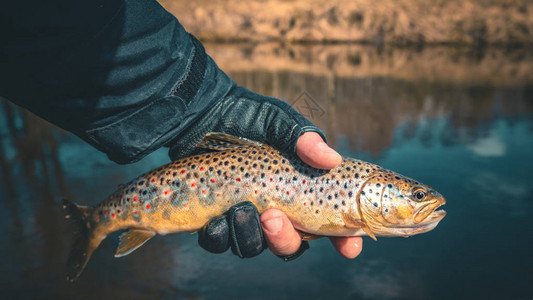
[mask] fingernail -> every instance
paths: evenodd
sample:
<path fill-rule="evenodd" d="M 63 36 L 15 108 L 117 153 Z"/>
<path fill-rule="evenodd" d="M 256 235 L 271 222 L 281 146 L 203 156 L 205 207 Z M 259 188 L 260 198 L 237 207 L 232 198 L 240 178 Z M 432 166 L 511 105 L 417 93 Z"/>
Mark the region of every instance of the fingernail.
<path fill-rule="evenodd" d="M 320 143 L 319 142 L 317 146 L 322 152 L 331 153 L 337 153 L 334 149 L 330 148 L 326 143 L 321 142 Z"/>
<path fill-rule="evenodd" d="M 274 218 L 263 222 L 262 224 L 264 232 L 265 231 L 266 231 L 271 234 L 277 234 L 281 232 L 282 228 L 283 222 L 281 218 Z"/>

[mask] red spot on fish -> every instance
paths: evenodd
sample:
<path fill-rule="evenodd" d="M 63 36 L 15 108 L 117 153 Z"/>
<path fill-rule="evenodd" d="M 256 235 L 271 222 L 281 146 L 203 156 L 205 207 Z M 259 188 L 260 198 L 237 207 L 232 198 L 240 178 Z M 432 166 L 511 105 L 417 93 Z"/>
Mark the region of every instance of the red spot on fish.
<path fill-rule="evenodd" d="M 273 182 L 275 180 L 272 178 L 270 178 L 270 182 Z"/>
<path fill-rule="evenodd" d="M 222 195 L 219 193 L 217 193 L 216 196 L 219 197 Z"/>
<path fill-rule="evenodd" d="M 156 179 L 154 178 L 150 181 L 153 183 L 155 183 Z"/>
<path fill-rule="evenodd" d="M 136 196 L 134 196 L 133 199 L 134 202 L 137 202 L 138 201 L 138 197 Z"/>
<path fill-rule="evenodd" d="M 237 182 L 241 182 L 241 178 L 239 177 L 237 177 L 236 180 Z"/>
<path fill-rule="evenodd" d="M 164 195 L 168 195 L 170 192 L 170 190 L 165 190 L 164 193 Z"/>
<path fill-rule="evenodd" d="M 108 211 L 106 209 L 104 212 L 104 215 L 107 215 L 108 213 Z"/>
<path fill-rule="evenodd" d="M 112 213 L 111 216 L 113 218 L 115 218 L 116 214 L 115 216 L 115 213 Z"/>
<path fill-rule="evenodd" d="M 213 183 L 217 182 L 216 181 L 214 178 L 212 178 L 209 180 Z"/>
<path fill-rule="evenodd" d="M 290 195 L 290 192 L 288 191 L 287 190 L 286 195 Z"/>
<path fill-rule="evenodd" d="M 194 187 L 192 188 L 196 187 L 196 183 L 194 181 L 192 184 L 191 182 L 191 187 Z"/>
<path fill-rule="evenodd" d="M 304 206 L 307 206 L 307 202 L 304 202 Z"/>
<path fill-rule="evenodd" d="M 152 206 L 148 203 L 149 204 L 145 204 L 147 205 L 145 206 L 148 211 L 151 207 Z"/>
<path fill-rule="evenodd" d="M 186 172 L 186 170 L 182 170 L 181 169 L 180 174 L 185 174 Z"/>
<path fill-rule="evenodd" d="M 97 223 L 100 219 L 99 215 L 96 215 L 95 217 L 95 221 L 97 221 Z"/>
<path fill-rule="evenodd" d="M 205 169 L 206 168 L 202 167 L 201 166 L 200 171 L 204 171 Z"/>
<path fill-rule="evenodd" d="M 202 191 L 202 195 L 203 193 L 205 195 L 207 192 L 204 188 Z"/>
<path fill-rule="evenodd" d="M 182 206 L 187 207 L 189 205 L 186 203 Z"/>
<path fill-rule="evenodd" d="M 170 175 L 171 173 L 169 170 L 166 174 L 166 175 Z"/>
<path fill-rule="evenodd" d="M 120 214 L 121 212 L 120 208 L 117 212 L 118 213 Z"/>
<path fill-rule="evenodd" d="M 306 184 L 306 180 L 302 180 L 302 184 Z"/>
<path fill-rule="evenodd" d="M 258 194 L 260 192 L 257 190 L 255 190 L 255 194 Z"/>
<path fill-rule="evenodd" d="M 139 213 L 136 211 L 134 211 L 134 215 L 137 215 Z"/>

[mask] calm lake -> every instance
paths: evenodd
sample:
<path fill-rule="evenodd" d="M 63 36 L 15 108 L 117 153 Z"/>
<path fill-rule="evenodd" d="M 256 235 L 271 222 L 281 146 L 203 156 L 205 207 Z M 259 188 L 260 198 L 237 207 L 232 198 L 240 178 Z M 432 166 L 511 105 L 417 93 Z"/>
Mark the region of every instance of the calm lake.
<path fill-rule="evenodd" d="M 430 185 L 446 197 L 448 215 L 433 232 L 408 238 L 365 238 L 362 255 L 352 261 L 342 258 L 325 238 L 311 242 L 311 249 L 294 262 L 285 263 L 267 251 L 255 258 L 242 260 L 229 253 L 217 255 L 206 252 L 197 245 L 196 235 L 182 234 L 156 237 L 134 253 L 121 259 L 113 258 L 118 235 L 107 238 L 94 254 L 80 279 L 74 284 L 67 283 L 64 276 L 65 262 L 70 248 L 73 228 L 63 217 L 60 201 L 64 197 L 85 205 L 94 205 L 113 192 L 116 186 L 169 161 L 166 149 L 161 149 L 135 164 L 117 165 L 73 135 L 60 130 L 5 101 L 0 102 L 0 204 L 3 210 L 0 226 L 5 230 L 0 237 L 0 292 L 5 298 L 156 299 L 440 299 L 532 299 L 533 267 L 533 184 L 533 51 L 529 49 L 485 49 L 477 50 L 442 47 L 419 49 L 391 49 L 352 45 L 304 46 L 238 44 L 234 45 L 206 45 L 206 50 L 233 79 L 255 91 L 283 99 L 324 129 L 330 144 L 342 154 L 373 162 Z"/>

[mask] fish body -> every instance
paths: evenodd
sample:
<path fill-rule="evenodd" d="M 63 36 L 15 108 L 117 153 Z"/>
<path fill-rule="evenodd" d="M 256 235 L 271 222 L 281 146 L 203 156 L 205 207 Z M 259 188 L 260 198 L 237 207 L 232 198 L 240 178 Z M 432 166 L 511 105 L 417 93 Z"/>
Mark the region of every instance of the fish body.
<path fill-rule="evenodd" d="M 142 175 L 119 187 L 114 193 L 93 208 L 78 206 L 68 201 L 63 202 L 69 217 L 75 221 L 78 231 L 68 262 L 68 279 L 72 281 L 79 276 L 92 253 L 107 235 L 116 231 L 130 229 L 120 236 L 120 242 L 115 257 L 129 254 L 155 235 L 185 232 L 193 233 L 199 230 L 214 217 L 226 212 L 231 206 L 244 201 L 251 201 L 261 213 L 270 208 L 276 208 L 285 212 L 295 227 L 306 234 L 322 236 L 408 236 L 432 230 L 445 215 L 444 211 L 436 209 L 445 203 L 444 198 L 430 187 L 377 165 L 346 157 L 339 166 L 331 170 L 322 170 L 309 167 L 297 158 L 288 156 L 267 145 L 218 133 L 207 134 L 198 147 L 217 150 L 174 161 Z"/>

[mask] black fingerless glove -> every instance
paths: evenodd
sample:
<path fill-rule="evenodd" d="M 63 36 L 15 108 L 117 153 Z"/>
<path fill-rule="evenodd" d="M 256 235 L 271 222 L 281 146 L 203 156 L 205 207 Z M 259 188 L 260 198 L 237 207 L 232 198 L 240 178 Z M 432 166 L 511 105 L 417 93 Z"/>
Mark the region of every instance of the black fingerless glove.
<path fill-rule="evenodd" d="M 234 205 L 224 214 L 214 218 L 198 233 L 198 241 L 199 245 L 209 252 L 216 253 L 223 253 L 231 247 L 233 253 L 241 258 L 249 258 L 259 255 L 267 246 L 263 233 L 258 212 L 256 208 L 252 203 L 247 201 Z"/>
<path fill-rule="evenodd" d="M 223 98 L 211 107 L 185 130 L 170 143 L 170 158 L 175 159 L 191 155 L 195 150 L 195 145 L 209 132 L 221 132 L 262 142 L 273 146 L 283 152 L 294 154 L 296 149 L 296 142 L 301 135 L 308 131 L 318 132 L 325 140 L 323 133 L 308 120 L 296 111 L 287 103 L 278 99 L 264 96 L 254 93 L 243 87 L 235 87 Z"/>
<path fill-rule="evenodd" d="M 226 251 L 231 247 L 232 252 L 241 258 L 250 258 L 259 255 L 262 251 L 268 247 L 264 237 L 259 214 L 255 206 L 251 202 L 247 201 L 232 206 L 227 212 L 222 215 L 215 217 L 198 232 L 198 242 L 201 247 L 210 252 L 215 253 L 222 253 Z M 295 253 L 285 256 L 278 256 L 285 262 L 293 260 L 302 255 L 309 247 L 308 241 L 303 241 L 300 247 Z"/>

